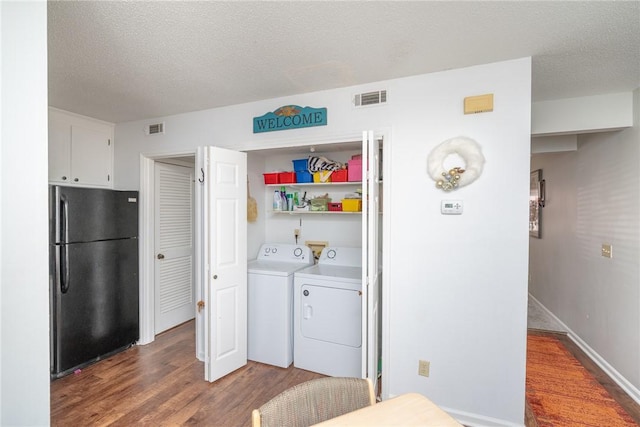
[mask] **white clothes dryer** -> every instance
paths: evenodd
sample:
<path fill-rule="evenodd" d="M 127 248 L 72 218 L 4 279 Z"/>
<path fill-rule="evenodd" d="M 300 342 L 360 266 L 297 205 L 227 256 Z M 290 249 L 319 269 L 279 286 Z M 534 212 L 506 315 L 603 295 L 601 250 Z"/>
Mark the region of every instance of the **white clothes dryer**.
<path fill-rule="evenodd" d="M 322 252 L 317 265 L 300 270 L 294 274 L 294 366 L 303 369 L 331 376 L 361 377 L 362 341 L 362 252 L 361 248 L 327 247 Z"/>
<path fill-rule="evenodd" d="M 248 359 L 259 362 L 285 368 L 291 365 L 293 358 L 293 276 L 295 271 L 313 265 L 314 261 L 313 253 L 309 247 L 302 245 L 276 243 L 262 244 L 258 254 L 258 258 L 248 262 L 248 322 L 247 326 L 248 340 Z"/>

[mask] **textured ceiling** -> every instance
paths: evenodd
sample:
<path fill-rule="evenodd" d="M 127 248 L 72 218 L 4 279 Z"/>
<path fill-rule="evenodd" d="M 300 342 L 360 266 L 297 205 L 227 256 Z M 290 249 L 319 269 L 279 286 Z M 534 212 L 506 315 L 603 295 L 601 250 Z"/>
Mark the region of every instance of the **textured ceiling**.
<path fill-rule="evenodd" d="M 197 1 L 49 1 L 48 6 L 49 58 L 49 105 L 112 122 L 136 120 L 432 72 L 529 56 L 533 58 L 533 101 L 633 90 L 640 86 L 640 1 L 594 2 L 570 1 L 515 2 L 301 1 L 285 2 Z"/>

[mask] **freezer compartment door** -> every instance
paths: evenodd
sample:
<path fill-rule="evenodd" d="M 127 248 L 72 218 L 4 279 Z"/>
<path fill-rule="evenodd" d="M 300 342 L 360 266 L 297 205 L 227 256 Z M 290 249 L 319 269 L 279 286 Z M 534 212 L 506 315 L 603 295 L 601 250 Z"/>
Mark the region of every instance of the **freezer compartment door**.
<path fill-rule="evenodd" d="M 134 239 L 119 240 L 52 246 L 54 254 L 51 267 L 52 325 L 52 374 L 56 375 L 135 342 L 139 336 L 138 240 Z M 64 283 L 59 279 L 64 276 Z"/>
<path fill-rule="evenodd" d="M 138 237 L 138 192 L 56 186 L 50 186 L 50 242 L 55 244 Z"/>

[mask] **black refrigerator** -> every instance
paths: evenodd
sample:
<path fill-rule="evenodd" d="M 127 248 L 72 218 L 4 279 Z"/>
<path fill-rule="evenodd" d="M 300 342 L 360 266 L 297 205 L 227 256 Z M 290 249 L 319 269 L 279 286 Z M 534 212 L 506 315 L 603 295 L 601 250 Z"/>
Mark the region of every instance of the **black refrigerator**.
<path fill-rule="evenodd" d="M 56 186 L 49 186 L 50 271 L 51 355 L 50 360 L 51 378 L 58 378 L 130 346 L 139 339 L 138 217 L 138 193 L 134 191 L 122 191 Z"/>

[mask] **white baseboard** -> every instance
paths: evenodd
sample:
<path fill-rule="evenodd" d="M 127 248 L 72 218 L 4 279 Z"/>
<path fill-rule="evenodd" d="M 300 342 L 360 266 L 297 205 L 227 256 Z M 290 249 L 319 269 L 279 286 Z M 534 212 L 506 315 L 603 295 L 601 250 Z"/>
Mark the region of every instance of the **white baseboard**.
<path fill-rule="evenodd" d="M 603 358 L 575 333 L 568 328 L 569 333 L 568 334 L 569 338 L 577 344 L 589 357 L 591 359 L 617 384 L 638 404 L 640 404 L 640 390 L 632 384 L 614 368 Z"/>
<path fill-rule="evenodd" d="M 440 406 L 440 409 L 446 412 L 457 421 L 465 426 L 472 427 L 525 427 L 524 420 L 524 411 L 523 414 L 523 423 L 520 424 L 475 414 Z M 396 397 L 396 394 L 391 394 L 384 400 Z"/>
<path fill-rule="evenodd" d="M 533 299 L 539 306 L 563 327 L 566 329 L 568 337 L 595 363 L 618 385 L 637 403 L 640 404 L 640 390 L 632 384 L 614 368 L 602 357 L 563 322 L 543 305 L 543 304 L 530 294 L 529 293 L 529 298 Z"/>
<path fill-rule="evenodd" d="M 524 410 L 522 416 L 523 420 L 522 423 L 515 423 L 508 421 L 466 412 L 453 410 L 448 408 L 442 407 L 442 409 L 462 424 L 469 427 L 524 427 Z"/>

